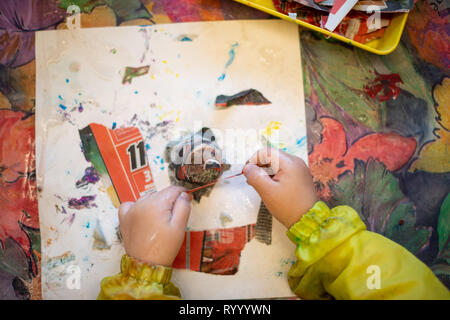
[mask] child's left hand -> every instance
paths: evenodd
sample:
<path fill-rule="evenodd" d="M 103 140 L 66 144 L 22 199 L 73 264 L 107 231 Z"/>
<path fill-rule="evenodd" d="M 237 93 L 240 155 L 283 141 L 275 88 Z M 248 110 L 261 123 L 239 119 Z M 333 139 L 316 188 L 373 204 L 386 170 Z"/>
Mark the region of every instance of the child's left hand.
<path fill-rule="evenodd" d="M 151 265 L 160 265 L 170 267 L 175 259 L 184 240 L 186 227 L 191 208 L 190 200 L 190 196 L 184 192 L 185 188 L 172 186 L 153 194 L 146 195 L 134 202 L 126 202 L 121 205 L 119 209 L 119 214 L 120 228 L 126 252 L 131 257 Z"/>

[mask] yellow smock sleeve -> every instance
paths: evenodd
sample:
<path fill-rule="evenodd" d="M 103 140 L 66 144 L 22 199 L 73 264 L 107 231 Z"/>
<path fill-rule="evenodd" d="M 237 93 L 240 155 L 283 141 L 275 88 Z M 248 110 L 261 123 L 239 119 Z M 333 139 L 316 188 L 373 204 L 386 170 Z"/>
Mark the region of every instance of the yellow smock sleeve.
<path fill-rule="evenodd" d="M 121 263 L 121 272 L 116 275 L 104 278 L 100 284 L 101 289 L 97 299 L 100 300 L 177 300 L 181 298 L 180 291 L 170 280 L 172 273 L 172 268 L 161 266 L 153 266 L 140 262 L 125 254 L 122 258 Z"/>
<path fill-rule="evenodd" d="M 323 202 L 319 201 L 295 224 L 287 232 L 288 238 L 297 245 L 295 254 L 298 260 L 291 268 L 288 274 L 289 285 L 296 295 L 305 299 L 450 299 L 450 292 L 434 275 L 429 268 L 406 249 L 392 241 L 378 234 L 368 231 L 355 210 L 347 206 L 339 206 L 331 209 Z"/>

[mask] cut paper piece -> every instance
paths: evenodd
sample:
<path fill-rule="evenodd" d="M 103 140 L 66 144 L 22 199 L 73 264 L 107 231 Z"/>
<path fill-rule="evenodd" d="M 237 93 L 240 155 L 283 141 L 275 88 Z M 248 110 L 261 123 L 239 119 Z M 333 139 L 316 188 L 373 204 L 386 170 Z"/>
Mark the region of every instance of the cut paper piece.
<path fill-rule="evenodd" d="M 186 232 L 183 244 L 173 264 L 173 268 L 180 269 L 189 269 L 194 271 L 214 274 L 219 275 L 232 275 L 237 273 L 240 261 L 241 252 L 247 243 L 251 241 L 255 235 L 255 224 L 232 228 L 201 231 L 190 231 Z"/>
<path fill-rule="evenodd" d="M 260 208 L 258 214 L 256 225 L 256 239 L 260 242 L 265 244 L 270 245 L 272 241 L 272 216 L 268 210 L 263 202 L 261 202 Z"/>
<path fill-rule="evenodd" d="M 216 141 L 215 133 L 207 127 L 203 127 L 202 129 L 192 134 L 189 134 L 180 138 L 169 142 L 166 147 L 165 156 L 169 163 L 169 178 L 172 185 L 180 185 L 189 190 L 192 190 L 200 186 L 206 185 L 218 179 L 224 172 L 230 168 L 230 165 L 225 162 L 222 151 Z M 196 191 L 192 193 L 194 200 L 199 202 L 203 196 L 208 196 L 214 186 L 210 186 Z"/>
<path fill-rule="evenodd" d="M 345 17 L 356 3 L 359 0 L 336 0 L 331 10 L 326 23 L 325 28 L 331 31 L 334 31 L 339 24 Z"/>
<path fill-rule="evenodd" d="M 264 97 L 260 92 L 254 89 L 247 89 L 249 90 L 242 91 L 236 94 L 231 96 L 221 95 L 217 96 L 215 103 L 216 107 L 227 107 L 235 105 L 259 105 L 270 104 L 271 102 Z"/>
<path fill-rule="evenodd" d="M 148 65 L 140 67 L 126 67 L 124 76 L 123 77 L 122 84 L 129 83 L 131 84 L 133 78 L 142 76 L 148 73 L 150 66 Z"/>
<path fill-rule="evenodd" d="M 106 186 L 107 192 L 115 206 L 118 206 L 117 199 L 121 202 L 135 201 L 141 196 L 147 193 L 156 191 L 151 171 L 146 157 L 145 146 L 142 136 L 139 129 L 133 127 L 129 128 L 120 128 L 113 130 L 99 124 L 93 123 L 79 131 L 80 136 L 83 146 L 83 150 L 87 159 L 92 162 L 97 172 L 101 173 L 107 173 L 112 184 Z"/>

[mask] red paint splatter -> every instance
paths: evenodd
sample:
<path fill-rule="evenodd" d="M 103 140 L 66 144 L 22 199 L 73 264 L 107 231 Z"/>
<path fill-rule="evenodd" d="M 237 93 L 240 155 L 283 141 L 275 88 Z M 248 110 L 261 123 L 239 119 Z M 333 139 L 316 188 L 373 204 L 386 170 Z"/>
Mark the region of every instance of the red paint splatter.
<path fill-rule="evenodd" d="M 396 99 L 400 93 L 401 89 L 397 85 L 397 83 L 403 83 L 398 73 L 392 74 L 378 74 L 375 70 L 376 77 L 371 83 L 367 84 L 364 88 L 365 93 L 373 99 L 377 99 L 382 102 L 392 99 Z"/>

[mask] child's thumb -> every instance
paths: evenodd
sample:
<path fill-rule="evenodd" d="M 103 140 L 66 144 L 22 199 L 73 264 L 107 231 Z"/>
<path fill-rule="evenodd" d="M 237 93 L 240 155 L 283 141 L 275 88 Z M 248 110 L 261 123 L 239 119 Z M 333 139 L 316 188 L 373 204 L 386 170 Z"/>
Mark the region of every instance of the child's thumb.
<path fill-rule="evenodd" d="M 177 198 L 174 204 L 172 211 L 172 217 L 171 222 L 179 227 L 184 229 L 186 227 L 189 217 L 191 209 L 191 199 L 187 193 L 186 192 L 182 192 Z"/>
<path fill-rule="evenodd" d="M 121 204 L 118 211 L 119 221 L 120 224 L 123 225 L 125 221 L 125 217 L 128 212 L 134 204 L 134 202 L 125 202 Z"/>
<path fill-rule="evenodd" d="M 268 194 L 274 190 L 272 189 L 278 185 L 269 175 L 264 169 L 252 163 L 247 163 L 243 169 L 243 173 L 247 179 L 247 183 L 253 187 L 259 194 L 263 198 Z"/>

